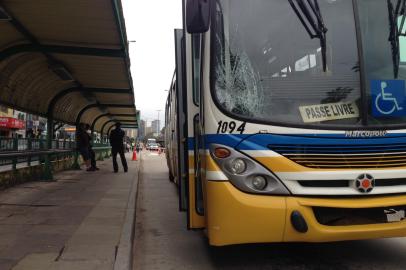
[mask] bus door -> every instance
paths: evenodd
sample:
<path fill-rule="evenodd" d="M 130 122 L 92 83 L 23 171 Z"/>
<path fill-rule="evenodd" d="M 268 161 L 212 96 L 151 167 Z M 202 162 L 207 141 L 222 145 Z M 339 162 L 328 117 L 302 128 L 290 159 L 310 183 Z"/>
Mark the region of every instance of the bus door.
<path fill-rule="evenodd" d="M 203 204 L 201 188 L 201 184 L 196 185 L 196 182 L 201 183 L 201 169 L 200 162 L 199 147 L 201 140 L 199 140 L 200 129 L 198 98 L 196 100 L 196 92 L 193 86 L 195 85 L 193 75 L 193 65 L 190 35 L 185 35 L 183 29 L 175 29 L 176 80 L 177 119 L 178 169 L 178 180 L 177 178 L 179 197 L 179 210 L 187 212 L 187 225 L 189 229 L 204 228 Z"/>
<path fill-rule="evenodd" d="M 174 34 L 175 38 L 176 76 L 176 100 L 177 106 L 176 114 L 177 142 L 178 160 L 177 164 L 178 168 L 177 180 L 179 196 L 179 211 L 186 211 L 188 207 L 188 192 L 187 185 L 189 169 L 188 166 L 188 141 L 187 118 L 187 110 L 186 93 L 184 73 L 183 36 L 183 29 L 175 29 Z"/>
<path fill-rule="evenodd" d="M 179 197 L 179 210 L 187 212 L 187 227 L 190 229 L 204 228 L 204 220 L 203 201 L 201 185 L 201 160 L 200 150 L 202 145 L 199 116 L 199 92 L 196 92 L 194 86 L 197 85 L 196 80 L 193 76 L 194 65 L 196 57 L 192 57 L 190 35 L 185 36 L 183 30 L 176 28 L 175 33 L 176 65 L 177 120 L 178 136 L 178 180 L 177 178 Z M 200 75 L 200 72 L 194 74 Z"/>
<path fill-rule="evenodd" d="M 192 35 L 184 33 L 185 37 L 185 50 L 184 50 L 186 62 L 186 83 L 187 93 L 188 123 L 189 153 L 189 170 L 188 193 L 188 228 L 192 229 L 203 228 L 205 227 L 204 209 L 202 183 L 202 170 L 204 159 L 205 161 L 203 150 L 204 150 L 202 124 L 200 110 L 200 96 L 201 58 L 201 44 L 202 40 L 201 35 Z"/>
<path fill-rule="evenodd" d="M 194 212 L 199 216 L 195 219 L 199 221 L 199 226 L 204 227 L 204 216 L 205 212 L 204 208 L 203 187 L 203 182 L 205 178 L 205 171 L 201 170 L 205 168 L 206 152 L 204 138 L 204 111 L 201 87 L 202 50 L 202 44 L 203 40 L 202 35 L 196 34 L 191 36 L 192 60 L 193 103 L 198 107 L 198 113 L 194 119 L 194 130 L 195 146 L 194 150 L 195 168 L 195 182 L 194 180 L 195 201 L 194 203 L 195 207 Z"/>

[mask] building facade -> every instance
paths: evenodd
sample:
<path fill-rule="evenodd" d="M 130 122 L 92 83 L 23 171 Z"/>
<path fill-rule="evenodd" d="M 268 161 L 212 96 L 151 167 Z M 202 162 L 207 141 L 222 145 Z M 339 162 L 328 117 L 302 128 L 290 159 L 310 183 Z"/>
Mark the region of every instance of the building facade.
<path fill-rule="evenodd" d="M 25 137 L 25 113 L 22 113 L 18 111 L 11 109 L 5 106 L 0 105 L 0 137 Z"/>
<path fill-rule="evenodd" d="M 152 131 L 154 134 L 154 136 L 159 136 L 160 130 L 160 120 L 153 120 L 151 125 Z"/>
<path fill-rule="evenodd" d="M 41 117 L 30 114 L 10 108 L 6 106 L 0 105 L 0 137 L 17 137 L 21 138 L 30 137 L 39 137 L 46 134 L 46 118 Z"/>
<path fill-rule="evenodd" d="M 140 125 L 138 131 L 138 137 L 141 141 L 142 140 L 144 139 L 146 134 L 145 130 L 146 126 L 146 122 L 144 120 L 140 120 Z"/>
<path fill-rule="evenodd" d="M 137 138 L 138 133 L 138 129 L 132 128 L 123 128 L 123 129 L 125 132 L 127 137 L 131 139 L 133 139 Z"/>

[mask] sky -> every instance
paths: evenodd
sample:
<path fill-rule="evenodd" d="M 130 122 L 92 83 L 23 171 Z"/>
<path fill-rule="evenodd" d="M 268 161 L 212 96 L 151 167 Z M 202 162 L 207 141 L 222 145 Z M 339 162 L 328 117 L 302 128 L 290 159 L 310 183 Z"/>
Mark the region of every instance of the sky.
<path fill-rule="evenodd" d="M 131 71 L 134 84 L 135 102 L 137 109 L 141 111 L 141 119 L 151 121 L 158 118 L 158 114 L 157 110 L 162 110 L 159 114 L 160 121 L 164 119 L 164 114 L 166 98 L 168 93 L 166 90 L 169 88 L 175 68 L 174 37 L 174 28 L 182 28 L 182 0 L 122 0 L 127 32 L 127 37 L 130 42 Z"/>

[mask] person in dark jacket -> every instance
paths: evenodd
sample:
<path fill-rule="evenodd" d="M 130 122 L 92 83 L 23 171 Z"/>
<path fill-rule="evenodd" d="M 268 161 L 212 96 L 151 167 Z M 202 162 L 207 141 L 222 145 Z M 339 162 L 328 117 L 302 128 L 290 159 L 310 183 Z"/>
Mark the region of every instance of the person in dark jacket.
<path fill-rule="evenodd" d="M 114 171 L 116 174 L 118 172 L 117 155 L 118 153 L 120 156 L 121 160 L 124 171 L 124 172 L 128 172 L 128 168 L 126 160 L 124 153 L 124 143 L 123 138 L 124 140 L 125 133 L 121 128 L 121 123 L 117 122 L 115 126 L 116 126 L 116 128 L 110 132 L 110 144 L 112 148 L 113 165 Z"/>
<path fill-rule="evenodd" d="M 87 171 L 94 171 L 91 167 L 91 159 L 89 151 L 90 146 L 90 142 L 88 134 L 86 133 L 86 129 L 85 124 L 81 123 L 80 122 L 76 135 L 77 149 L 82 156 L 83 159 L 86 165 Z"/>

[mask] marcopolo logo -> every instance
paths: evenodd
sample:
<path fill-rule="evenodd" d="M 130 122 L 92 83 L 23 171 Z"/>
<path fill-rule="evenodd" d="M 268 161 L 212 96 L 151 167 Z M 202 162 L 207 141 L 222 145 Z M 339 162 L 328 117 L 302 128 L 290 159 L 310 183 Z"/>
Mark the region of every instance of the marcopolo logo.
<path fill-rule="evenodd" d="M 375 131 L 346 131 L 345 133 L 345 137 L 383 137 L 387 135 L 387 131 L 385 130 L 379 130 Z"/>
<path fill-rule="evenodd" d="M 355 187 L 359 192 L 364 193 L 368 193 L 372 191 L 374 189 L 375 185 L 375 179 L 369 174 L 362 174 L 358 176 L 355 181 Z"/>

